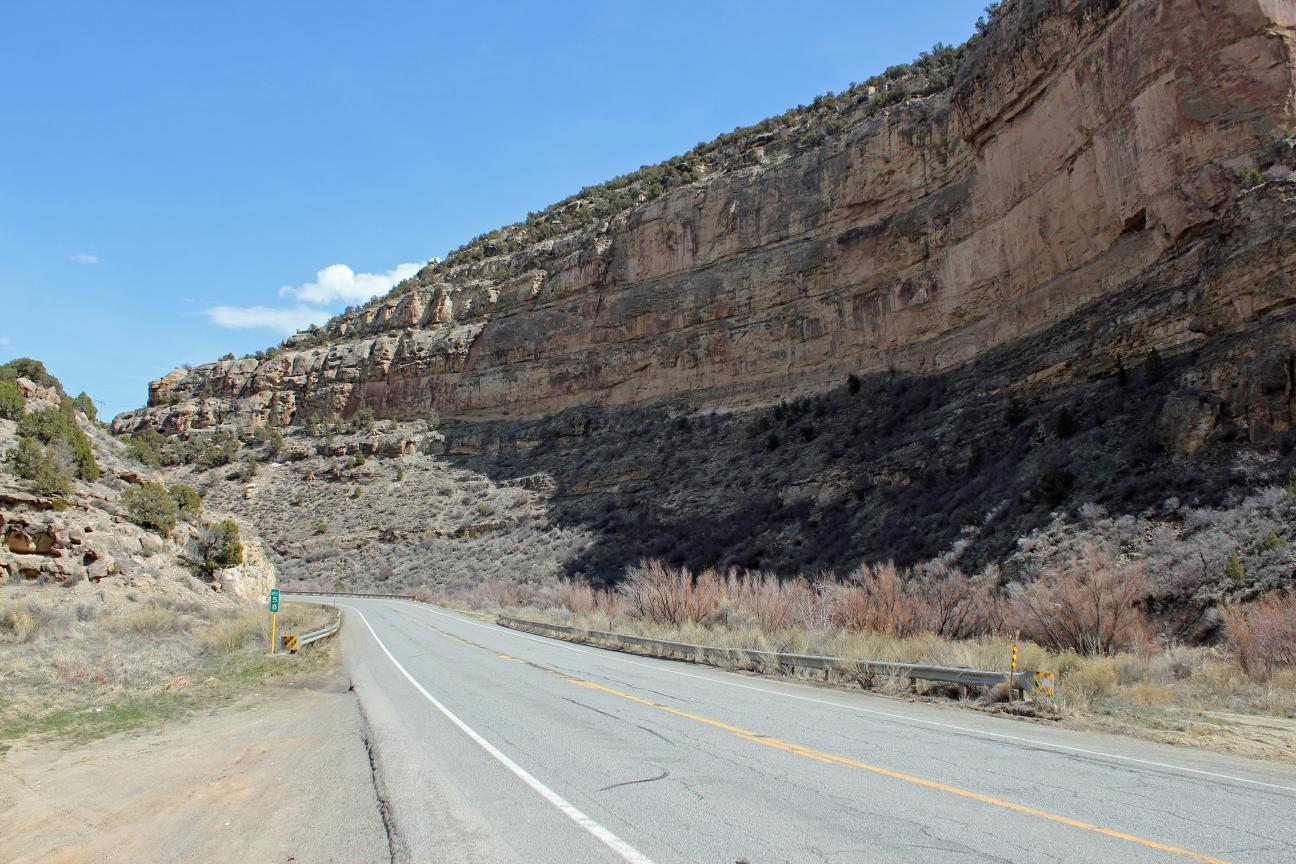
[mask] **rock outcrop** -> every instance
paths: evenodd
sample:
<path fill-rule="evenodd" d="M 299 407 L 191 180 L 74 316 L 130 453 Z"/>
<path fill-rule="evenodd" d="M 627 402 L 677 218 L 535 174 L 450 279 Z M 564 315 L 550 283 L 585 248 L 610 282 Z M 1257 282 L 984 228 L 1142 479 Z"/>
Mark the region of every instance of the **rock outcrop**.
<path fill-rule="evenodd" d="M 287 424 L 314 414 L 345 417 L 367 407 L 381 417 L 420 417 L 428 411 L 471 418 L 533 417 L 575 406 L 631 404 L 686 395 L 697 406 L 749 406 L 824 389 L 852 372 L 941 372 L 1032 335 L 1101 298 L 1138 290 L 1150 272 L 1194 244 L 1240 193 L 1239 177 L 1284 179 L 1294 169 L 1296 5 L 1283 0 L 1016 0 L 972 46 L 951 88 L 877 112 L 862 112 L 824 142 L 767 158 L 756 146 L 749 167 L 718 173 L 575 233 L 477 263 L 423 270 L 411 291 L 342 315 L 321 338 L 293 337 L 270 359 L 227 360 L 173 372 L 151 385 L 149 407 L 116 418 L 117 432 L 152 426 L 172 433 L 223 425 Z M 1239 283 L 1203 297 L 1190 319 L 1154 306 L 1142 311 L 1139 340 L 1076 346 L 1106 359 L 1157 347 L 1164 352 L 1246 330 L 1251 323 L 1287 312 L 1296 294 L 1289 274 L 1258 285 Z M 1266 393 L 1290 372 L 1290 359 L 1260 371 Z M 1283 407 L 1274 401 L 1268 425 L 1284 429 Z M 1183 427 L 1195 409 L 1179 406 Z M 1184 432 L 1188 449 L 1201 430 Z"/>

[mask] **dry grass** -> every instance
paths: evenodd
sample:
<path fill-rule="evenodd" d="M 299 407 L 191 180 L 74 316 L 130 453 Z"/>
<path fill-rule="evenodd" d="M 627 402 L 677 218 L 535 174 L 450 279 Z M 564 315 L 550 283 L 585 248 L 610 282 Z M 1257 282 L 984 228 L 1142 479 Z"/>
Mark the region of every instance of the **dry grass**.
<path fill-rule="evenodd" d="M 90 591 L 27 587 L 0 590 L 0 750 L 4 740 L 31 735 L 49 735 L 81 738 L 160 721 L 189 709 L 230 698 L 271 676 L 310 670 L 327 661 L 328 649 L 310 649 L 300 658 L 278 660 L 267 656 L 268 616 L 264 610 L 241 607 L 225 599 L 210 596 L 190 601 L 161 597 L 145 602 L 133 602 L 122 595 L 113 605 Z M 281 632 L 297 632 L 331 620 L 331 609 L 289 602 L 280 614 Z"/>
<path fill-rule="evenodd" d="M 24 606 L 16 603 L 5 603 L 0 608 L 0 639 L 9 643 L 23 643 L 28 641 L 37 629 L 37 621 Z"/>
<path fill-rule="evenodd" d="M 109 627 L 124 632 L 145 636 L 155 636 L 166 633 L 177 632 L 185 628 L 185 618 L 172 610 L 156 604 L 149 604 L 127 612 L 110 616 L 105 620 Z"/>

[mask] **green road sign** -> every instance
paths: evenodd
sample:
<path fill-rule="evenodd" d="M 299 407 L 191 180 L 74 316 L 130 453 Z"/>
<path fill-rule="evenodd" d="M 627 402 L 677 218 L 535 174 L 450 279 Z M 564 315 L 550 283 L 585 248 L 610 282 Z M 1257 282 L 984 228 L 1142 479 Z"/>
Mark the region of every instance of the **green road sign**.
<path fill-rule="evenodd" d="M 276 614 L 279 610 L 280 593 L 279 589 L 271 589 L 270 593 L 269 604 L 270 611 Z"/>

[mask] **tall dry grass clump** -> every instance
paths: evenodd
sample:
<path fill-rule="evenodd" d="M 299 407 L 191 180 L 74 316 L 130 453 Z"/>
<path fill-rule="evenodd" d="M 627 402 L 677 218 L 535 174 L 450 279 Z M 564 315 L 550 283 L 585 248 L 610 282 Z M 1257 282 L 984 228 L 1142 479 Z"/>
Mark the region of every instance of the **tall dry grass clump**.
<path fill-rule="evenodd" d="M 1267 678 L 1278 668 L 1286 666 L 1296 667 L 1296 589 L 1272 591 L 1253 602 L 1238 606 L 1225 606 L 1221 608 L 1227 642 L 1243 671 L 1255 677 Z"/>
<path fill-rule="evenodd" d="M 122 632 L 128 632 L 144 636 L 156 636 L 184 629 L 184 619 L 171 610 L 160 605 L 151 603 L 130 611 L 111 616 L 108 622 L 111 627 Z"/>
<path fill-rule="evenodd" d="M 38 621 L 26 608 L 15 603 L 6 603 L 0 606 L 0 637 L 5 641 L 15 643 L 22 643 L 28 641 L 38 628 Z"/>
<path fill-rule="evenodd" d="M 219 654 L 231 654 L 253 644 L 268 644 L 269 627 L 266 614 L 258 609 L 246 609 L 214 622 L 201 635 L 202 644 L 210 651 Z"/>
<path fill-rule="evenodd" d="M 1026 638 L 1043 646 L 1057 650 L 1069 649 L 1083 655 L 1110 655 L 1125 650 L 1138 650 L 1151 643 L 1152 629 L 1142 605 L 1148 596 L 1149 585 L 1144 575 L 1142 562 L 1119 566 L 1108 551 L 1089 548 L 1081 556 L 1045 569 L 1034 582 L 1013 587 L 1010 618 Z"/>

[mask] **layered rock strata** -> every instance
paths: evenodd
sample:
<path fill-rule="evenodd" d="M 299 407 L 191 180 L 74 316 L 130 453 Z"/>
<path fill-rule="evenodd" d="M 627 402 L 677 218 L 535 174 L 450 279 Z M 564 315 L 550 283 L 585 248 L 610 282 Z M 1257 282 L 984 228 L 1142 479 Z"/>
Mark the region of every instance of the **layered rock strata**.
<path fill-rule="evenodd" d="M 410 292 L 342 315 L 321 338 L 294 337 L 273 358 L 222 361 L 172 373 L 151 384 L 149 406 L 116 419 L 117 432 L 149 425 L 172 433 L 223 425 L 289 424 L 311 415 L 348 416 L 366 407 L 380 416 L 536 417 L 581 405 L 624 405 L 685 396 L 696 406 L 744 407 L 825 389 L 854 372 L 940 373 L 1042 331 L 1102 298 L 1135 291 L 1179 249 L 1191 248 L 1248 184 L 1286 177 L 1294 169 L 1296 2 L 1279 0 L 1016 0 L 972 47 L 952 88 L 856 119 L 818 145 L 767 158 L 754 144 L 754 165 L 711 176 L 564 238 L 454 269 L 426 268 Z M 1076 351 L 1103 356 L 1177 350 L 1226 335 L 1232 340 L 1296 299 L 1290 275 L 1222 286 L 1203 296 L 1192 317 L 1144 309 L 1137 345 L 1078 340 Z M 1282 408 L 1274 402 L 1268 424 L 1283 429 Z"/>

